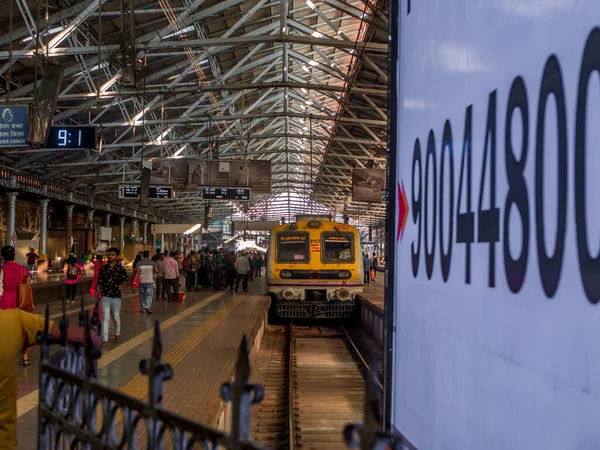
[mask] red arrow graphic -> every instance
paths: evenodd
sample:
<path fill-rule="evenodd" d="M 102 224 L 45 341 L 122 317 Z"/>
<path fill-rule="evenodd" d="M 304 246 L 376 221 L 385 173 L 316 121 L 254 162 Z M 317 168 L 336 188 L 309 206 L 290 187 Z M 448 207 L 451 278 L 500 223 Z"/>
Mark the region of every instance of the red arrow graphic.
<path fill-rule="evenodd" d="M 402 184 L 398 183 L 398 222 L 397 237 L 397 241 L 402 239 L 408 217 L 409 210 L 406 192 L 402 181 Z"/>

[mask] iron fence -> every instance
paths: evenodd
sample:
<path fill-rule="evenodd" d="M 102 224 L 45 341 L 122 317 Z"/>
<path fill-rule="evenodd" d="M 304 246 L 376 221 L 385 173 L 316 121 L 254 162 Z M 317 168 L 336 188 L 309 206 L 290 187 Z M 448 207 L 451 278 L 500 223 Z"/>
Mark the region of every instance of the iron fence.
<path fill-rule="evenodd" d="M 232 418 L 231 433 L 226 433 L 183 417 L 163 409 L 163 383 L 173 378 L 173 368 L 162 361 L 162 345 L 159 322 L 155 322 L 152 354 L 150 358 L 142 360 L 139 365 L 140 372 L 148 377 L 148 401 L 142 401 L 97 383 L 97 361 L 102 352 L 93 344 L 92 332 L 100 334 L 97 308 L 91 315 L 83 308 L 83 300 L 78 322 L 84 327 L 85 345 L 72 345 L 68 343 L 69 323 L 63 308 L 63 317 L 59 324 L 61 335 L 58 342 L 53 341 L 49 333 L 49 310 L 47 306 L 45 331 L 38 336 L 41 352 L 40 380 L 38 414 L 38 449 L 50 450 L 143 449 L 153 450 L 166 448 L 180 450 L 204 449 L 259 450 L 265 448 L 249 439 L 251 405 L 263 400 L 262 386 L 249 383 L 250 363 L 247 338 L 243 338 L 239 348 L 233 381 L 222 385 L 221 396 L 224 401 L 231 402 Z M 403 448 L 400 440 L 390 434 L 380 432 L 381 392 L 375 381 L 376 369 L 372 367 L 366 380 L 365 423 L 348 425 L 344 431 L 344 437 L 349 447 L 372 450 L 388 448 Z M 50 347 L 57 344 L 63 346 L 60 351 L 51 356 Z"/>

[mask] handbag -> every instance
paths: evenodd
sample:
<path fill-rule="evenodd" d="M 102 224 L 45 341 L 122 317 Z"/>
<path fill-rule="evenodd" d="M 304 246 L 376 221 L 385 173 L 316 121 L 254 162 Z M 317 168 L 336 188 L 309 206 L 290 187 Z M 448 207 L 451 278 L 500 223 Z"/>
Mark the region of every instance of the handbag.
<path fill-rule="evenodd" d="M 23 266 L 21 266 L 21 274 L 17 294 L 17 308 L 30 313 L 34 311 L 33 296 L 32 287 L 29 282 L 28 277 L 24 275 L 24 270 L 28 270 Z"/>

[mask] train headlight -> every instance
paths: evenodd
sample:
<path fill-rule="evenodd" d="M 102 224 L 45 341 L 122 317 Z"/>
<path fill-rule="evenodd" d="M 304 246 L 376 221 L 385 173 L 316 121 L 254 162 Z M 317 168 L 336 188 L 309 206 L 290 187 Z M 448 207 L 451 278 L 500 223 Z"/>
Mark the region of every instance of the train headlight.
<path fill-rule="evenodd" d="M 345 288 L 341 288 L 341 289 L 336 290 L 336 296 L 339 300 L 344 301 L 346 301 L 350 299 L 351 298 L 351 294 L 349 290 Z"/>
<path fill-rule="evenodd" d="M 287 288 L 283 290 L 282 293 L 283 298 L 287 300 L 291 300 L 295 298 L 296 296 L 296 292 L 294 289 L 290 288 Z"/>
<path fill-rule="evenodd" d="M 349 279 L 351 276 L 351 272 L 346 270 L 342 270 L 338 272 L 338 277 L 341 279 Z"/>
<path fill-rule="evenodd" d="M 281 271 L 280 272 L 280 277 L 283 278 L 291 278 L 293 274 L 292 273 L 291 271 L 287 270 L 283 270 Z"/>

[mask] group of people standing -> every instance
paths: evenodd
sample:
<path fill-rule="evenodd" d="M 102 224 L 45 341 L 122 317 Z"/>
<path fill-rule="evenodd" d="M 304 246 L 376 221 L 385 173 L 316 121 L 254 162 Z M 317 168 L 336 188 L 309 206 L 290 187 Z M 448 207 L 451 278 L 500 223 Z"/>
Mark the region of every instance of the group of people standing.
<path fill-rule="evenodd" d="M 364 280 L 364 284 L 370 285 L 371 282 L 376 282 L 376 276 L 379 265 L 379 260 L 376 254 L 373 254 L 372 257 L 369 257 L 368 253 L 363 253 Z"/>
<path fill-rule="evenodd" d="M 180 259 L 180 269 L 185 278 L 185 285 L 188 292 L 211 287 L 215 290 L 221 290 L 229 288 L 233 290 L 239 274 L 239 281 L 243 281 L 246 275 L 249 282 L 262 275 L 262 269 L 264 265 L 264 257 L 260 254 L 250 254 L 246 252 L 241 252 L 236 256 L 236 252 L 220 249 L 211 250 L 205 249 L 199 252 L 192 251 Z M 156 257 L 159 262 L 163 257 L 158 250 Z M 161 283 L 160 267 L 157 285 Z M 244 258 L 236 265 L 237 259 Z"/>

